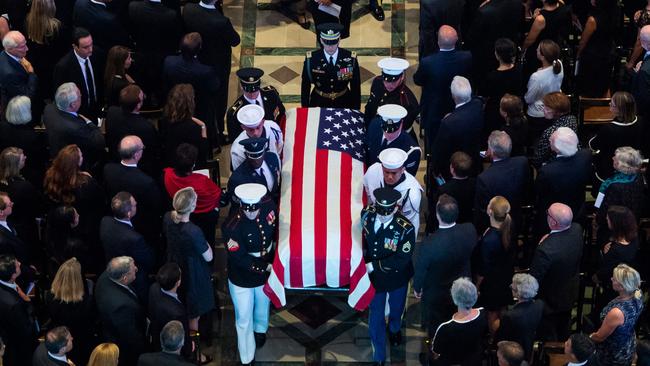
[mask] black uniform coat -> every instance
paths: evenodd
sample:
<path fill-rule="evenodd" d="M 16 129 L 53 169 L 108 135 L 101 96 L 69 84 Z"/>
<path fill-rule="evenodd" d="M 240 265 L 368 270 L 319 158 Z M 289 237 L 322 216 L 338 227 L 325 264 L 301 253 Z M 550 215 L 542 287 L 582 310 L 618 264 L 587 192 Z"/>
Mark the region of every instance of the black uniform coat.
<path fill-rule="evenodd" d="M 381 127 L 381 118 L 378 118 L 371 123 L 366 136 L 367 155 L 366 153 L 367 163 L 367 167 L 375 163 L 379 162 L 379 154 L 384 150 L 388 148 L 397 148 L 406 152 L 408 157 L 404 165 L 407 171 L 415 177 L 419 167 L 421 156 L 421 150 L 416 140 L 403 129 L 400 135 L 394 140 L 389 143 L 384 144 L 385 140 L 383 135 L 383 131 Z"/>
<path fill-rule="evenodd" d="M 272 120 L 279 124 L 285 116 L 285 108 L 278 92 L 274 87 L 269 85 L 261 88 L 260 92 L 263 102 L 263 107 L 265 111 L 264 120 Z M 232 105 L 227 112 L 227 119 L 228 135 L 234 140 L 241 133 L 242 129 L 240 123 L 237 118 L 237 113 L 241 107 L 250 104 L 242 94 Z"/>
<path fill-rule="evenodd" d="M 364 119 L 367 127 L 377 114 L 378 107 L 387 104 L 397 104 L 407 109 L 408 115 L 402 119 L 402 125 L 404 130 L 409 132 L 413 138 L 417 141 L 417 136 L 412 131 L 412 127 L 414 122 L 420 113 L 420 106 L 415 96 L 409 87 L 404 82 L 393 91 L 388 92 L 384 86 L 382 77 L 378 76 L 373 79 L 369 98 L 365 107 Z"/>
<path fill-rule="evenodd" d="M 336 62 L 334 66 L 329 65 L 328 60 L 323 49 L 307 52 L 303 66 L 301 90 L 301 105 L 304 107 L 320 107 L 360 109 L 360 75 L 357 57 L 355 53 L 339 47 Z M 347 90 L 347 92 L 334 100 L 318 95 L 315 89 L 319 90 L 324 93 L 335 93 Z M 311 84 L 315 84 L 315 88 L 311 90 Z"/>
<path fill-rule="evenodd" d="M 256 220 L 250 220 L 241 212 L 234 215 L 224 223 L 222 228 L 228 252 L 228 279 L 237 286 L 247 288 L 262 286 L 268 277 L 267 266 L 272 262 L 274 249 L 272 245 L 275 241 L 277 217 L 276 205 L 271 199 L 263 201 L 260 205 L 260 211 Z M 248 253 L 260 253 L 261 257 L 254 256 Z M 265 248 L 265 256 L 261 254 Z"/>
<path fill-rule="evenodd" d="M 245 161 L 233 172 L 228 181 L 227 192 L 228 198 L 231 198 L 231 205 L 230 212 L 233 214 L 237 212 L 239 208 L 239 201 L 234 194 L 235 188 L 239 185 L 247 183 L 258 183 L 263 185 L 268 188 L 265 178 L 259 175 L 255 169 L 247 162 Z M 264 160 L 270 170 L 271 175 L 274 177 L 273 187 L 270 191 L 270 197 L 277 203 L 279 202 L 280 190 L 280 185 L 281 163 L 277 154 L 272 152 L 266 152 L 264 156 Z"/>
<path fill-rule="evenodd" d="M 369 276 L 376 292 L 389 292 L 407 285 L 414 272 L 411 258 L 415 243 L 416 235 L 413 225 L 403 215 L 396 213 L 390 222 L 382 225 L 375 233 L 375 223 L 377 216 L 374 206 L 370 206 L 363 209 L 361 213 L 362 227 L 366 247 L 364 257 L 365 263 L 372 263 L 373 269 Z"/>

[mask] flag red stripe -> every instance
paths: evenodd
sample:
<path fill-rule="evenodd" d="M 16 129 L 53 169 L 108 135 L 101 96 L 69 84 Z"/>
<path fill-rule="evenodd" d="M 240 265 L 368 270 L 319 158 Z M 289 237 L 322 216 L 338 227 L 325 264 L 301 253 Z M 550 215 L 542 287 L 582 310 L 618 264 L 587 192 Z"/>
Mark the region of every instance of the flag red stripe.
<path fill-rule="evenodd" d="M 375 291 L 371 284 L 369 289 L 364 293 L 354 306 L 355 310 L 360 311 L 364 311 L 369 305 L 373 298 L 375 294 Z"/>
<path fill-rule="evenodd" d="M 349 283 L 351 270 L 350 259 L 352 244 L 352 233 L 351 229 L 352 223 L 351 213 L 352 173 L 352 159 L 350 155 L 345 153 L 341 155 L 341 165 L 340 169 L 341 173 L 340 186 L 340 221 L 339 225 L 340 235 L 340 256 L 339 285 L 343 286 Z"/>
<path fill-rule="evenodd" d="M 327 197 L 328 181 L 328 163 L 329 151 L 320 149 L 316 153 L 315 182 L 314 213 L 314 247 L 316 285 L 320 285 L 326 282 L 327 243 L 327 212 L 328 206 L 327 201 L 329 197 Z"/>
<path fill-rule="evenodd" d="M 285 270 L 277 251 L 272 265 L 273 267 L 273 271 L 277 276 L 279 281 L 284 285 L 284 278 Z M 264 293 L 267 295 L 275 307 L 278 308 L 282 307 L 283 305 L 280 299 L 271 286 L 267 282 L 263 288 Z"/>
<path fill-rule="evenodd" d="M 291 176 L 291 220 L 289 237 L 290 249 L 290 260 L 289 264 L 290 272 L 290 286 L 297 287 L 303 287 L 302 270 L 302 220 L 303 180 L 304 158 L 304 150 L 307 127 L 308 108 L 299 108 L 297 111 L 295 132 L 293 144 L 293 164 Z"/>

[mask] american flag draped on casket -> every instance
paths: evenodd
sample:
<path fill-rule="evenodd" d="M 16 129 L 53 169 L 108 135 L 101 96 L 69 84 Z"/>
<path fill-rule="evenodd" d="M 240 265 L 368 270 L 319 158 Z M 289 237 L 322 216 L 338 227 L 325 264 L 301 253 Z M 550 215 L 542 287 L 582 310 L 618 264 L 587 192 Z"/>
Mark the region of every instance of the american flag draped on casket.
<path fill-rule="evenodd" d="M 334 288 L 349 286 L 348 304 L 358 310 L 364 310 L 369 304 L 374 294 L 363 258 L 360 213 L 364 205 L 363 175 L 364 171 L 364 156 L 363 143 L 365 136 L 363 116 L 360 112 L 348 109 L 300 108 L 287 111 L 285 129 L 285 144 L 283 149 L 281 195 L 278 225 L 279 239 L 271 273 L 264 291 L 277 308 L 286 305 L 285 288 L 301 288 L 325 285 Z"/>

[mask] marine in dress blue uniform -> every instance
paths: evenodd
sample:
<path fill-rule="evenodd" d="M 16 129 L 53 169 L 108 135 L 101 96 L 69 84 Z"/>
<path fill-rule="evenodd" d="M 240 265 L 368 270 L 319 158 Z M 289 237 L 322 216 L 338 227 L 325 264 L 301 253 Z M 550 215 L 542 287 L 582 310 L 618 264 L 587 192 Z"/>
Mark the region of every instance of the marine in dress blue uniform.
<path fill-rule="evenodd" d="M 230 214 L 234 214 L 238 212 L 239 208 L 239 200 L 234 193 L 235 188 L 240 185 L 247 183 L 256 183 L 264 185 L 269 190 L 269 197 L 278 204 L 280 183 L 281 163 L 278 154 L 268 151 L 268 140 L 264 138 L 247 138 L 238 143 L 244 147 L 245 151 L 246 161 L 243 163 L 233 172 L 228 181 L 224 205 L 231 203 Z"/>
<path fill-rule="evenodd" d="M 403 59 L 390 57 L 379 60 L 378 65 L 382 70 L 382 75 L 374 78 L 372 84 L 368 101 L 365 107 L 364 119 L 367 127 L 376 120 L 381 120 L 377 116 L 377 110 L 379 106 L 386 104 L 397 104 L 407 109 L 407 114 L 402 121 L 404 130 L 417 142 L 417 136 L 413 129 L 413 125 L 420 113 L 420 107 L 416 97 L 409 87 L 405 85 L 404 81 L 405 77 L 404 71 L 409 67 L 409 62 Z"/>
<path fill-rule="evenodd" d="M 301 107 L 316 107 L 360 109 L 361 94 L 359 66 L 356 53 L 338 47 L 342 25 L 334 23 L 325 23 L 319 26 L 320 41 L 323 47 L 319 50 L 307 52 L 303 67 L 301 89 Z"/>
<path fill-rule="evenodd" d="M 234 306 L 238 348 L 241 363 L 246 365 L 253 363 L 256 348 L 262 347 L 265 343 L 268 326 L 270 306 L 270 301 L 263 291 L 263 287 L 269 275 L 273 258 L 277 213 L 276 205 L 271 199 L 263 199 L 268 190 L 262 185 L 254 183 L 246 183 L 235 188 L 235 193 L 241 203 L 240 211 L 225 222 L 223 226 L 223 230 L 228 256 L 227 268 L 228 272 L 228 285 L 231 298 Z"/>
<path fill-rule="evenodd" d="M 278 92 L 276 88 L 270 85 L 261 87 L 261 78 L 264 74 L 264 71 L 258 68 L 251 67 L 249 68 L 240 68 L 236 73 L 240 80 L 240 84 L 243 91 L 243 95 L 239 96 L 228 110 L 226 116 L 229 139 L 231 143 L 242 131 L 240 124 L 237 118 L 237 114 L 241 107 L 251 104 L 256 104 L 262 106 L 265 112 L 264 119 L 273 121 L 279 124 L 285 115 L 285 109 Z"/>
<path fill-rule="evenodd" d="M 421 150 L 417 142 L 407 133 L 403 130 L 403 119 L 407 114 L 407 110 L 402 106 L 395 104 L 386 104 L 378 107 L 378 113 L 381 118 L 381 122 L 373 122 L 370 126 L 366 138 L 366 145 L 367 149 L 366 160 L 367 165 L 370 166 L 375 163 L 379 162 L 379 154 L 384 150 L 388 148 L 397 148 L 404 151 L 408 156 L 404 165 L 407 171 L 414 176 L 416 175 L 419 165 L 421 157 Z"/>
<path fill-rule="evenodd" d="M 401 343 L 401 321 L 405 305 L 408 283 L 414 272 L 411 259 L 416 237 L 413 225 L 402 215 L 397 212 L 397 203 L 401 198 L 401 194 L 393 188 L 378 188 L 373 192 L 376 199 L 375 204 L 364 208 L 361 213 L 362 230 L 365 240 L 364 258 L 371 282 L 376 291 L 375 295 L 369 307 L 369 329 L 373 350 L 373 360 L 381 364 L 385 362 L 386 324 L 385 319 L 386 297 L 388 296 L 389 313 L 388 328 L 391 345 L 396 346 Z"/>

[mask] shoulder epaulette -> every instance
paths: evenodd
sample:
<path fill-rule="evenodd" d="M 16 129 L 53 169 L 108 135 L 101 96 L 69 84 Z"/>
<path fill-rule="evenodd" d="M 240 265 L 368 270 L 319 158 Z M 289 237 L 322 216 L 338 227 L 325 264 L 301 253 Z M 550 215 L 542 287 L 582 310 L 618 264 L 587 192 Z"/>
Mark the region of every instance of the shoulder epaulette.
<path fill-rule="evenodd" d="M 277 89 L 271 85 L 268 85 L 263 87 L 262 86 L 261 90 L 266 92 L 271 91 L 276 91 L 277 93 Z"/>
<path fill-rule="evenodd" d="M 242 99 L 238 99 L 231 107 L 232 112 L 233 111 L 236 111 L 243 106 L 243 101 Z"/>
<path fill-rule="evenodd" d="M 351 53 L 351 57 L 354 58 L 358 57 L 357 56 L 356 51 L 352 51 Z"/>
<path fill-rule="evenodd" d="M 312 51 L 307 51 L 306 54 L 306 58 L 311 58 L 312 56 Z"/>

